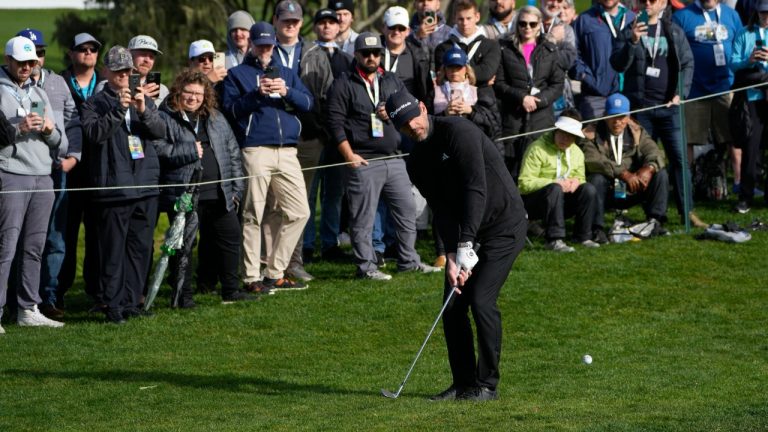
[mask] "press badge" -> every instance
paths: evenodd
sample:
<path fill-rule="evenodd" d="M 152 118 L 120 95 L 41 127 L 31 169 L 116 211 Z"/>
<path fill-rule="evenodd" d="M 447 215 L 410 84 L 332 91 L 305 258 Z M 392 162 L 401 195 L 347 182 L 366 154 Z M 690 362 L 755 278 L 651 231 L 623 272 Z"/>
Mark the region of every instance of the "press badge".
<path fill-rule="evenodd" d="M 384 125 L 381 119 L 377 115 L 376 113 L 371 113 L 371 130 L 373 138 L 380 138 L 384 137 Z"/>
<path fill-rule="evenodd" d="M 660 69 L 655 67 L 649 66 L 646 69 L 646 76 L 652 77 L 655 78 L 659 78 L 660 74 Z"/>
<path fill-rule="evenodd" d="M 143 159 L 144 157 L 143 148 L 140 137 L 129 135 L 129 148 L 132 160 Z"/>
<path fill-rule="evenodd" d="M 725 55 L 724 46 L 722 43 L 718 43 L 713 46 L 716 66 L 725 66 L 726 64 L 726 59 Z"/>
<path fill-rule="evenodd" d="M 535 96 L 542 92 L 540 90 L 536 87 L 531 87 L 530 94 L 531 96 Z"/>

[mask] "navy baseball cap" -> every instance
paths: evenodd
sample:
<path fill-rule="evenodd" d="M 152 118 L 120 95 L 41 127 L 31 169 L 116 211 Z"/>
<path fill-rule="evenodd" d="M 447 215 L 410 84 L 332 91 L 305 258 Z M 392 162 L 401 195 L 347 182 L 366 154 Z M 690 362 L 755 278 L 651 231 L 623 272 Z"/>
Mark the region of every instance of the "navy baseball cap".
<path fill-rule="evenodd" d="M 387 113 L 390 119 L 398 130 L 404 125 L 414 118 L 421 114 L 421 110 L 419 105 L 419 101 L 405 89 L 404 89 L 393 94 L 387 99 L 385 107 Z"/>
<path fill-rule="evenodd" d="M 261 21 L 252 25 L 250 29 L 250 37 L 252 45 L 276 45 L 276 37 L 274 28 L 271 24 Z"/>
<path fill-rule="evenodd" d="M 27 38 L 33 42 L 36 47 L 46 47 L 47 45 L 44 40 L 42 32 L 35 29 L 27 28 L 18 32 L 15 36 L 22 36 Z"/>
<path fill-rule="evenodd" d="M 444 53 L 442 60 L 444 66 L 466 66 L 468 62 L 468 58 L 466 53 L 458 46 L 455 45 Z"/>
<path fill-rule="evenodd" d="M 607 97 L 605 108 L 605 114 L 609 116 L 618 115 L 628 115 L 630 111 L 630 103 L 628 99 L 623 95 L 619 93 L 615 93 Z"/>
<path fill-rule="evenodd" d="M 333 9 L 328 8 L 324 8 L 317 11 L 314 17 L 313 23 L 317 24 L 320 21 L 324 19 L 329 19 L 334 21 L 338 23 L 339 22 L 338 17 L 336 13 Z"/>

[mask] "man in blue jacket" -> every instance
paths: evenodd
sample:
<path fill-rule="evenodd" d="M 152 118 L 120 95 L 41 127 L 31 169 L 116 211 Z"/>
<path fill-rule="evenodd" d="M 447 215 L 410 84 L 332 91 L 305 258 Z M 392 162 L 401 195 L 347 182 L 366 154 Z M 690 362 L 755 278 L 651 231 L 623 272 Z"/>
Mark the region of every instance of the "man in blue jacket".
<path fill-rule="evenodd" d="M 275 29 L 267 22 L 258 22 L 250 28 L 251 48 L 241 65 L 229 70 L 225 80 L 222 101 L 224 111 L 230 118 L 243 155 L 244 171 L 248 177 L 243 204 L 244 289 L 268 295 L 275 290 L 305 288 L 304 284 L 286 279 L 284 273 L 310 214 L 304 181 L 297 155 L 297 145 L 301 128 L 296 112 L 310 112 L 314 99 L 294 71 L 281 65 L 279 61 L 273 61 L 272 56 L 276 42 Z M 269 257 L 263 279 L 261 273 L 261 226 L 268 192 L 272 195 L 283 214 L 279 234 L 273 237 L 272 253 Z"/>
<path fill-rule="evenodd" d="M 576 60 L 570 71 L 570 77 L 581 82 L 581 93 L 577 99 L 577 107 L 585 120 L 602 116 L 604 111 L 607 96 L 622 90 L 621 76 L 611 67 L 610 60 L 613 42 L 626 27 L 630 26 L 635 19 L 635 14 L 617 0 L 598 0 L 596 4 L 588 10 L 581 14 L 573 24 L 578 55 Z"/>

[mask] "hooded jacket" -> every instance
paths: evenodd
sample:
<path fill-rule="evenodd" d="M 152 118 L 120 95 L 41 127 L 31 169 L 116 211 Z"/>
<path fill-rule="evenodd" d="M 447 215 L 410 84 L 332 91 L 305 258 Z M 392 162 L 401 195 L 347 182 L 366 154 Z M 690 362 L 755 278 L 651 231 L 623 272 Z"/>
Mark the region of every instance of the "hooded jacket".
<path fill-rule="evenodd" d="M 52 165 L 52 154 L 60 145 L 62 134 L 54 119 L 54 110 L 44 90 L 33 85 L 30 79 L 20 88 L 9 75 L 6 67 L 1 67 L 0 72 L 0 109 L 14 129 L 14 141 L 6 146 L 0 145 L 0 170 L 10 173 L 21 175 L 50 175 Z M 45 108 L 45 115 L 54 122 L 54 128 L 51 134 L 46 136 L 39 132 L 23 134 L 19 131 L 18 125 L 31 109 L 31 103 L 42 104 Z"/>
<path fill-rule="evenodd" d="M 555 182 L 558 178 L 558 173 L 565 178 L 577 178 L 581 184 L 586 183 L 584 153 L 576 144 L 572 144 L 564 151 L 557 147 L 554 140 L 554 130 L 544 134 L 531 144 L 525 152 L 518 180 L 518 184 L 521 194 L 529 194 L 537 191 Z"/>
<path fill-rule="evenodd" d="M 299 77 L 292 69 L 284 67 L 273 57 L 268 67 L 275 69 L 284 81 L 287 88 L 286 96 L 275 98 L 259 94 L 259 82 L 266 72 L 255 57 L 247 55 L 243 64 L 229 70 L 223 86 L 222 102 L 223 110 L 230 120 L 234 133 L 241 148 L 265 145 L 272 146 L 297 145 L 301 130 L 301 123 L 296 114 L 300 112 L 309 112 L 313 106 L 313 96 L 306 88 Z"/>
<path fill-rule="evenodd" d="M 88 176 L 91 186 L 100 187 L 110 187 L 121 186 L 121 188 L 99 190 L 92 192 L 92 199 L 98 202 L 117 202 L 156 196 L 159 192 L 157 187 L 160 171 L 156 149 L 151 140 L 163 138 L 165 131 L 165 125 L 158 113 L 151 98 L 145 96 L 146 110 L 140 114 L 130 106 L 130 133 L 126 123 L 126 108 L 119 104 L 117 94 L 107 85 L 104 90 L 89 99 L 82 107 L 82 118 L 84 137 L 87 141 L 85 148 L 85 156 L 88 160 Z M 129 148 L 129 134 L 140 136 L 145 158 L 133 160 Z M 125 188 L 125 186 L 144 186 L 137 188 Z"/>
<path fill-rule="evenodd" d="M 498 40 L 487 39 L 482 28 L 478 27 L 476 33 L 468 38 L 462 38 L 458 31 L 452 29 L 448 38 L 437 46 L 434 53 L 435 71 L 439 70 L 442 64 L 442 59 L 445 52 L 455 45 L 459 46 L 469 56 L 469 65 L 474 69 L 478 87 L 482 87 L 487 86 L 492 77 L 497 73 L 501 57 L 500 49 Z M 469 39 L 468 43 L 465 39 Z"/>
<path fill-rule="evenodd" d="M 235 44 L 231 37 L 231 31 L 237 28 L 250 29 L 255 22 L 252 16 L 247 11 L 239 10 L 233 13 L 228 17 L 227 24 L 227 35 L 226 39 L 227 43 L 227 50 L 225 53 L 225 68 L 228 70 L 242 63 L 246 54 L 241 53 Z"/>
<path fill-rule="evenodd" d="M 193 126 L 182 117 L 180 112 L 174 110 L 165 103 L 160 107 L 160 116 L 165 124 L 165 138 L 152 142 L 156 147 L 161 168 L 160 184 L 188 184 L 191 180 L 199 158 L 195 144 L 196 138 Z M 221 112 L 214 110 L 211 116 L 203 118 L 212 150 L 217 162 L 221 180 L 243 177 L 242 163 L 237 142 L 227 120 Z M 235 209 L 235 200 L 240 201 L 245 186 L 242 179 L 226 181 L 218 185 L 225 198 L 227 212 Z M 181 186 L 174 188 L 161 188 L 159 206 L 162 211 L 172 208 L 177 198 L 184 192 L 185 188 Z"/>

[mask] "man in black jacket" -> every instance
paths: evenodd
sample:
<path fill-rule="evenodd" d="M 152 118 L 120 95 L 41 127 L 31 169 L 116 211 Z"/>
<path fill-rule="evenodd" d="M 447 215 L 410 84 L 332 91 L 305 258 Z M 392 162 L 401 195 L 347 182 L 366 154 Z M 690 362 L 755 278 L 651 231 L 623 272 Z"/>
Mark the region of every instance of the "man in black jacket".
<path fill-rule="evenodd" d="M 495 145 L 469 120 L 459 117 L 435 117 L 428 115 L 425 105 L 406 92 L 402 90 L 388 98 L 387 111 L 395 126 L 417 142 L 408 161 L 408 174 L 434 212 L 437 229 L 444 240 L 448 254 L 444 294 L 444 300 L 454 288 L 460 287 L 459 295 L 445 310 L 443 322 L 453 380 L 451 386 L 431 400 L 449 400 L 456 399 L 480 401 L 496 399 L 501 348 L 501 319 L 496 300 L 514 262 L 524 245 L 527 223 L 523 201 Z M 478 357 L 476 362 L 472 330 L 468 315 L 470 307 L 477 329 Z M 481 245 L 476 255 L 473 250 Z"/>
<path fill-rule="evenodd" d="M 661 139 L 669 162 L 669 172 L 675 192 L 674 196 L 679 215 L 683 218 L 686 203 L 689 212 L 693 207 L 692 195 L 684 196 L 684 180 L 690 184 L 690 170 L 683 166 L 683 145 L 680 139 L 679 105 L 681 97 L 687 97 L 692 83 L 694 64 L 694 59 L 684 31 L 671 20 L 672 10 L 667 10 L 667 0 L 659 0 L 654 3 L 648 2 L 644 3 L 648 16 L 648 23 L 638 20 L 624 29 L 614 43 L 610 62 L 615 70 L 624 73 L 624 92 L 634 109 L 663 105 L 663 107 L 636 113 L 635 118 L 654 140 Z M 678 81 L 681 77 L 683 81 L 683 96 L 678 93 Z M 699 219 L 692 214 L 691 219 L 695 223 Z"/>
<path fill-rule="evenodd" d="M 98 282 L 103 296 L 107 321 L 120 324 L 127 318 L 142 315 L 139 306 L 151 264 L 154 231 L 157 215 L 159 190 L 157 186 L 160 172 L 159 163 L 155 147 L 148 141 L 164 137 L 165 125 L 149 96 L 138 86 L 134 92 L 129 87 L 129 76 L 133 68 L 131 53 L 122 46 L 113 46 L 105 58 L 107 84 L 102 92 L 85 102 L 82 109 L 82 119 L 87 155 L 91 162 L 88 166 L 91 185 L 99 188 L 92 197 L 97 216 L 98 244 L 100 263 Z"/>
<path fill-rule="evenodd" d="M 358 262 L 357 277 L 375 280 L 390 280 L 391 276 L 380 271 L 372 243 L 372 233 L 377 205 L 380 197 L 387 202 L 396 228 L 399 271 L 435 272 L 440 270 L 422 263 L 414 247 L 416 238 L 415 218 L 416 210 L 403 159 L 397 158 L 369 161 L 373 159 L 396 155 L 401 136 L 389 120 L 384 107 L 384 102 L 391 95 L 403 88 L 402 82 L 393 74 L 379 67 L 383 47 L 378 35 L 366 32 L 359 35 L 355 43 L 355 59 L 352 69 L 345 75 L 334 81 L 328 96 L 327 119 L 332 140 L 347 163 L 347 194 L 350 213 L 350 233 L 354 254 Z"/>

